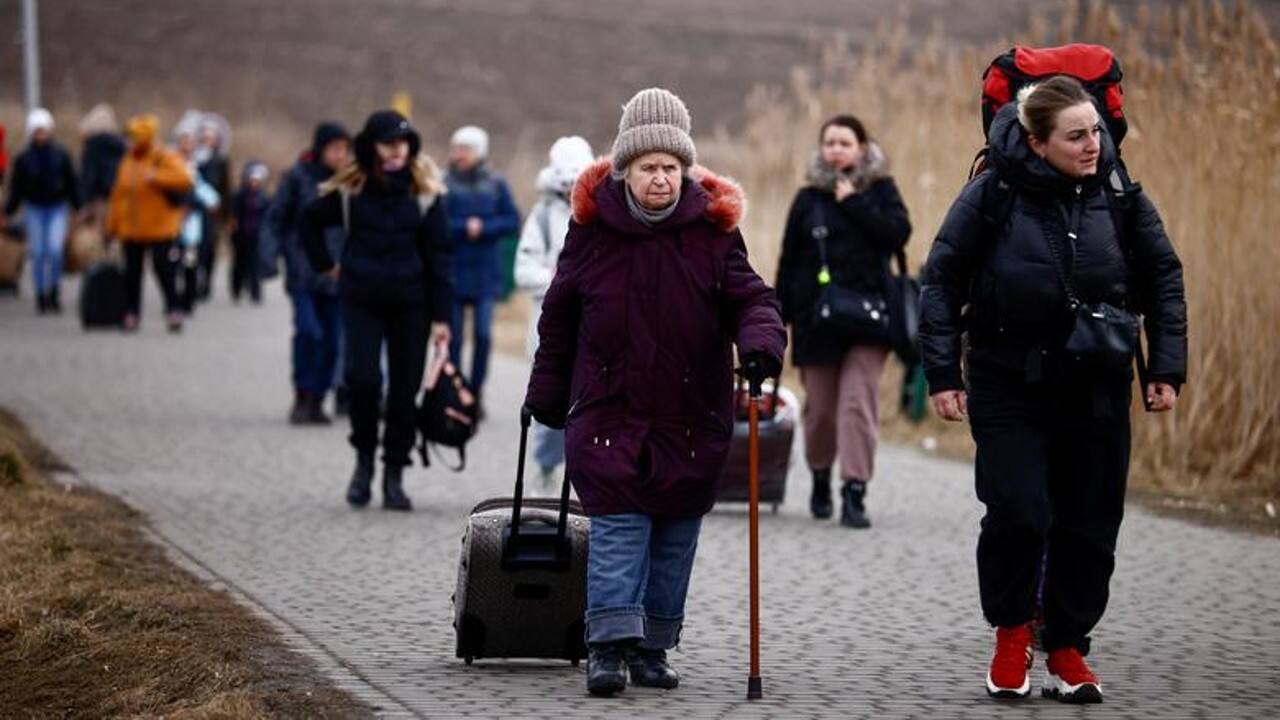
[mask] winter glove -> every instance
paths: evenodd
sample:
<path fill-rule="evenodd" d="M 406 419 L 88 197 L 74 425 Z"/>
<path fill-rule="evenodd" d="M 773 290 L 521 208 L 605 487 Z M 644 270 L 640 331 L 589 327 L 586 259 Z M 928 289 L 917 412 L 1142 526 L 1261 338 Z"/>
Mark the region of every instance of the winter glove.
<path fill-rule="evenodd" d="M 531 419 L 535 419 L 541 424 L 552 429 L 563 429 L 566 423 L 566 418 L 561 415 L 548 413 L 534 409 L 527 404 L 522 405 L 521 414 L 522 424 L 526 424 Z"/>
<path fill-rule="evenodd" d="M 757 397 L 762 394 L 763 381 L 770 377 L 777 377 L 781 371 L 781 362 L 766 352 L 761 351 L 749 352 L 742 357 L 742 365 L 736 372 L 747 381 L 751 395 Z"/>

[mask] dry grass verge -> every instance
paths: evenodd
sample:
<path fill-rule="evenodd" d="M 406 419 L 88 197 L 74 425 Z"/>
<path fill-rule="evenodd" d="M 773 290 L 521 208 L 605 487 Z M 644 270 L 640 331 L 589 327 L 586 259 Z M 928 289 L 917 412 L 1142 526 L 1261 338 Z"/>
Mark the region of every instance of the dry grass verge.
<path fill-rule="evenodd" d="M 53 454 L 38 443 L 12 414 L 0 408 L 0 669 L 0 717 L 104 718 L 109 717 L 234 718 L 308 718 L 369 716 L 370 711 L 330 685 L 308 664 L 286 648 L 268 626 L 223 593 L 213 591 L 169 562 L 162 550 L 145 537 L 140 516 L 119 500 L 87 489 L 52 485 L 46 474 L 66 468 Z"/>

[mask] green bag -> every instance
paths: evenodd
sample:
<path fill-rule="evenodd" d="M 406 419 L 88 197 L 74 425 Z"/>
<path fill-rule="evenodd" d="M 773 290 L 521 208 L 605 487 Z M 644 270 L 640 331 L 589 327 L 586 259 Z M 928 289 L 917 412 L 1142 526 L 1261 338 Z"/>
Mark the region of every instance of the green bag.
<path fill-rule="evenodd" d="M 905 368 L 900 399 L 900 406 L 905 417 L 915 423 L 921 422 L 927 416 L 928 398 L 928 387 L 923 368 L 922 363 L 915 363 Z"/>

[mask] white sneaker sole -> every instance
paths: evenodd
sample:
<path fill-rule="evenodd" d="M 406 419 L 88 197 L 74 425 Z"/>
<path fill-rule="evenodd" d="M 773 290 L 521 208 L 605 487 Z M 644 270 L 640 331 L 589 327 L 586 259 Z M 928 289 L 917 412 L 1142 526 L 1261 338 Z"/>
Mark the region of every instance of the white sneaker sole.
<path fill-rule="evenodd" d="M 1079 704 L 1094 704 L 1103 702 L 1101 684 L 1085 683 L 1073 685 L 1067 683 L 1053 673 L 1048 673 L 1042 689 L 1042 697 L 1057 700 L 1064 703 Z"/>
<path fill-rule="evenodd" d="M 1017 688 L 1003 688 L 996 685 L 993 681 L 989 671 L 986 677 L 986 684 L 988 695 L 993 698 L 1002 699 L 1021 699 L 1029 696 L 1031 688 L 1030 673 L 1025 676 L 1023 684 Z"/>

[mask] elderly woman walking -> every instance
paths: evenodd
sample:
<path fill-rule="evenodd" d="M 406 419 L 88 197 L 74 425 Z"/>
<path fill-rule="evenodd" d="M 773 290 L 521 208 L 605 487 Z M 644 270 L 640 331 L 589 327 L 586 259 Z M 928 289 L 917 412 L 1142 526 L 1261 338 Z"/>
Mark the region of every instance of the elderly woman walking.
<path fill-rule="evenodd" d="M 674 688 L 679 682 L 665 655 L 678 644 L 701 518 L 714 504 L 716 484 L 732 433 L 732 353 L 735 343 L 748 380 L 758 380 L 779 370 L 786 337 L 774 293 L 751 268 L 739 225 L 745 203 L 739 187 L 696 167 L 688 109 L 675 94 L 653 87 L 636 94 L 624 108 L 611 160 L 603 160 L 584 171 L 573 191 L 573 221 L 541 313 L 540 339 L 526 401 L 535 418 L 550 427 L 565 427 L 567 474 L 591 519 L 586 636 L 589 652 L 587 690 L 601 696 L 624 690 L 628 674 L 635 685 Z"/>
<path fill-rule="evenodd" d="M 1187 332 L 1182 267 L 1152 202 L 1135 186 L 1124 188 L 1124 200 L 1112 196 L 1123 184 L 1115 145 L 1087 91 L 1074 79 L 1059 76 L 1030 87 L 998 112 L 989 130 L 990 168 L 967 186 L 951 208 L 932 247 L 923 278 L 921 336 L 925 369 L 937 414 L 948 421 L 968 419 L 977 446 L 976 491 L 986 508 L 977 545 L 979 588 L 984 616 L 996 630 L 996 647 L 985 682 L 993 697 L 1019 698 L 1030 694 L 1033 626 L 1039 585 L 1043 587 L 1042 645 L 1048 654 L 1044 695 L 1070 702 L 1102 702 L 1102 685 L 1083 658 L 1090 651 L 1090 633 L 1106 609 L 1123 509 L 1130 451 L 1130 402 L 1133 356 L 1139 338 L 1136 312 L 1144 315 L 1150 351 L 1149 378 L 1143 391 L 1152 411 L 1172 410 L 1185 377 Z"/>
<path fill-rule="evenodd" d="M 867 487 L 873 476 L 878 436 L 878 404 L 879 384 L 888 354 L 888 336 L 843 337 L 819 325 L 816 311 L 825 286 L 831 284 L 872 297 L 886 298 L 890 258 L 905 246 L 911 231 L 908 213 L 888 169 L 888 162 L 879 145 L 871 140 L 861 121 L 851 115 L 839 115 L 828 120 L 819 131 L 819 147 L 812 157 L 807 185 L 798 191 L 788 216 L 776 284 L 784 317 L 793 330 L 793 363 L 799 368 L 806 395 L 803 413 L 806 456 L 813 478 L 810 513 L 819 520 L 832 517 L 831 479 L 833 466 L 839 459 L 842 505 L 840 522 L 845 527 L 864 529 L 870 527 L 864 503 Z"/>

